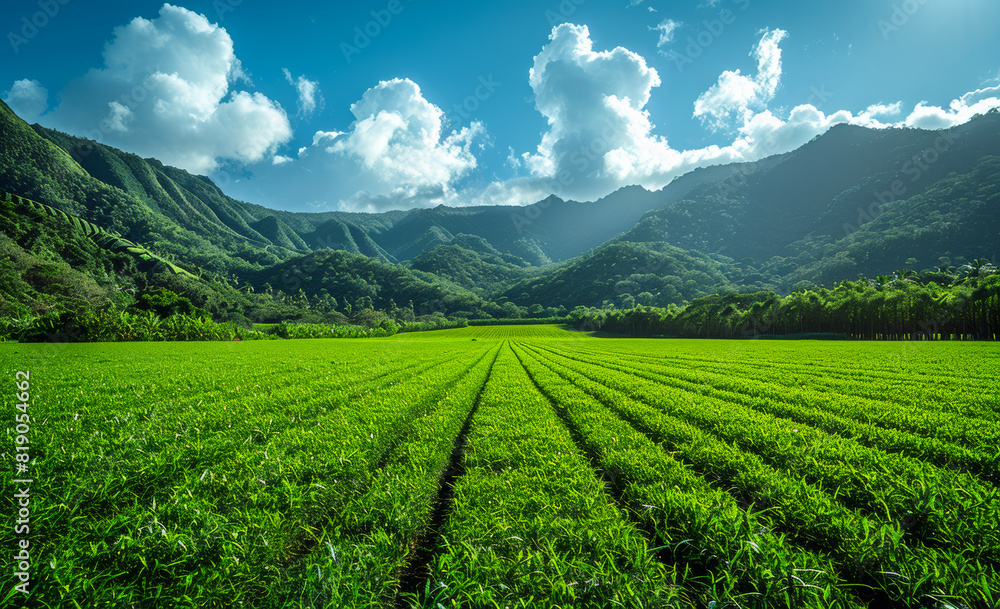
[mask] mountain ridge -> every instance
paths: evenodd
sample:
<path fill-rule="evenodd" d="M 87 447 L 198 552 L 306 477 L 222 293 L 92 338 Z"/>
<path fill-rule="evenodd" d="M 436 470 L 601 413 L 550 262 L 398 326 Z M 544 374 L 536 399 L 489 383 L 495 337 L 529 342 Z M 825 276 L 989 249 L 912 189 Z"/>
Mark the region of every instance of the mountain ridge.
<path fill-rule="evenodd" d="M 994 233 L 1000 168 L 1000 113 L 992 112 L 951 130 L 871 129 L 841 124 L 796 150 L 754 162 L 703 167 L 678 178 L 657 192 L 630 185 L 592 202 L 566 201 L 554 195 L 528 206 L 433 207 L 377 213 L 283 211 L 233 199 L 210 179 L 93 142 L 26 123 L 0 103 L 0 137 L 4 143 L 0 169 L 0 189 L 41 202 L 118 233 L 160 255 L 221 281 L 282 289 L 274 269 L 293 269 L 314 260 L 350 266 L 355 279 L 397 277 L 388 266 L 415 273 L 404 280 L 438 302 L 461 301 L 464 309 L 495 310 L 508 301 L 521 307 L 568 308 L 577 305 L 679 304 L 718 291 L 773 290 L 786 293 L 801 284 L 828 283 L 903 267 L 903 261 L 924 267 L 996 255 L 1000 248 L 1000 234 Z M 309 264 L 315 277 L 298 285 L 330 287 L 348 285 L 337 268 Z M 364 256 L 388 268 L 377 271 L 353 256 Z M 354 290 L 384 303 L 375 288 Z M 352 256 L 314 256 L 326 250 L 340 250 Z M 434 289 L 420 283 L 432 279 L 443 282 Z M 884 252 L 877 260 L 864 250 Z"/>

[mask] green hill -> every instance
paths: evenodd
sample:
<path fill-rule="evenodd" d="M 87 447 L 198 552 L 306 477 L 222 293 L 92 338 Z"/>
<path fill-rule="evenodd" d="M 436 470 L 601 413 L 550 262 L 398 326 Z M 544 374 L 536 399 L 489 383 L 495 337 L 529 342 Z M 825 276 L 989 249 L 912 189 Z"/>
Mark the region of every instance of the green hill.
<path fill-rule="evenodd" d="M 470 318 L 489 317 L 501 314 L 500 307 L 457 285 L 433 275 L 382 262 L 371 257 L 326 249 L 272 267 L 258 273 L 250 279 L 258 292 L 280 291 L 304 297 L 315 295 L 326 301 L 336 300 L 335 309 L 348 314 L 366 308 L 387 311 L 406 308 L 415 316 L 439 313 L 446 315 L 460 314 Z"/>
<path fill-rule="evenodd" d="M 649 213 L 620 239 L 635 242 L 668 242 L 686 249 L 723 254 L 737 260 L 748 258 L 758 265 L 776 256 L 786 256 L 788 246 L 808 238 L 837 241 L 873 219 L 895 202 L 923 194 L 953 173 L 966 174 L 986 157 L 1000 155 L 1000 113 L 994 112 L 948 131 L 925 131 L 913 129 L 872 130 L 842 124 L 796 151 L 755 164 L 746 165 L 730 179 L 695 187 L 681 199 Z"/>
<path fill-rule="evenodd" d="M 972 171 L 952 174 L 936 182 L 922 193 L 881 207 L 878 214 L 843 238 L 802 240 L 786 248 L 797 262 L 784 283 L 791 284 L 804 280 L 820 284 L 830 284 L 846 277 L 866 276 L 873 277 L 893 270 L 906 268 L 917 269 L 946 268 L 982 258 L 995 262 L 1000 248 L 1000 155 L 981 158 Z"/>
<path fill-rule="evenodd" d="M 667 244 L 617 242 L 611 243 L 539 277 L 525 280 L 509 288 L 505 294 L 511 301 L 523 306 L 538 303 L 544 306 L 564 306 L 570 309 L 578 305 L 599 307 L 610 304 L 627 309 L 637 304 L 664 306 L 673 303 L 681 303 L 707 294 L 733 289 L 731 278 L 740 272 L 728 259 L 686 251 Z"/>
<path fill-rule="evenodd" d="M 508 254 L 503 254 L 490 245 L 481 237 L 463 234 L 456 237 L 447 245 L 440 245 L 414 259 L 410 264 L 411 268 L 447 279 L 465 288 L 484 295 L 494 295 L 502 292 L 511 284 L 530 275 L 530 265 L 522 259 Z"/>

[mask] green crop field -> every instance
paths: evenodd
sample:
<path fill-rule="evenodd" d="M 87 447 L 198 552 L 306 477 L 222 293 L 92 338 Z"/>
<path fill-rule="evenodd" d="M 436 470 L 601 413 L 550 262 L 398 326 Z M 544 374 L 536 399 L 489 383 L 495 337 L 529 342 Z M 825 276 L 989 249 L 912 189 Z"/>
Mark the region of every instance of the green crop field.
<path fill-rule="evenodd" d="M 20 441 L 29 447 L 28 469 L 7 479 L 30 477 L 30 607 L 132 607 L 817 607 L 986 608 L 1000 605 L 1000 346 L 988 343 L 908 343 L 631 340 L 596 338 L 551 326 L 471 328 L 364 340 L 334 339 L 266 342 L 0 345 L 7 383 L 5 471 L 12 472 Z M 14 553 L 17 483 L 7 483 L 0 546 Z M 0 606 L 21 606 L 12 583 L 0 591 Z M 31 425 L 15 427 L 25 410 Z M 15 371 L 31 372 L 20 387 Z"/>

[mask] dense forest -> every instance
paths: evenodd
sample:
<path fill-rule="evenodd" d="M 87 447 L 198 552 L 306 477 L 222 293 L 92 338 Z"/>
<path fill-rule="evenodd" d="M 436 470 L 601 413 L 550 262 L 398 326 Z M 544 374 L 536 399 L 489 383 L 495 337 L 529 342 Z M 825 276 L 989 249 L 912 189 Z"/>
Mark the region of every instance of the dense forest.
<path fill-rule="evenodd" d="M 84 139 L 26 124 L 0 103 L 0 335 L 34 341 L 58 335 L 78 340 L 217 336 L 255 338 L 254 327 L 290 335 L 365 335 L 503 320 L 561 319 L 571 313 L 576 324 L 617 334 L 726 337 L 817 334 L 874 339 L 995 337 L 996 318 L 995 267 L 1000 249 L 1000 113 L 994 112 L 950 131 L 870 130 L 841 125 L 794 152 L 753 163 L 699 169 L 655 193 L 631 186 L 590 204 L 549 198 L 527 207 L 436 208 L 375 214 L 283 212 L 231 199 L 211 180 Z M 173 318 L 186 320 L 168 333 L 162 322 Z M 882 197 L 887 187 L 905 196 Z"/>
<path fill-rule="evenodd" d="M 477 314 L 490 315 L 476 308 L 484 302 L 474 295 L 415 277 L 413 273 L 363 256 L 326 250 L 315 255 L 340 257 L 335 266 L 342 273 L 327 276 L 339 300 L 321 288 L 310 297 L 298 286 L 305 272 L 315 273 L 319 267 L 302 260 L 288 267 L 272 267 L 266 278 L 285 289 L 275 290 L 264 280 L 260 291 L 236 278 L 207 274 L 197 276 L 140 248 L 118 248 L 119 240 L 95 239 L 94 230 L 109 232 L 69 214 L 40 213 L 41 205 L 28 199 L 0 192 L 0 336 L 24 340 L 87 340 L 145 338 L 174 339 L 221 338 L 261 338 L 249 331 L 254 323 L 278 325 L 277 333 L 300 335 L 318 332 L 288 331 L 282 324 L 325 327 L 325 335 L 358 336 L 405 330 L 436 329 L 464 324 L 446 318 L 441 306 L 469 303 Z M 421 308 L 415 310 L 412 298 L 399 308 L 391 298 L 372 300 L 381 284 L 392 285 L 400 300 L 416 295 Z M 493 307 L 492 312 L 516 318 L 522 312 L 517 307 Z"/>
<path fill-rule="evenodd" d="M 662 308 L 640 306 L 625 310 L 578 307 L 570 313 L 571 323 L 581 329 L 636 337 L 733 338 L 756 338 L 765 337 L 885 340 L 997 340 L 1000 336 L 1000 273 L 988 261 L 980 259 L 962 267 L 919 274 L 912 271 L 899 271 L 891 276 L 841 282 L 831 289 L 803 289 L 783 297 L 771 292 L 721 294 L 696 299 L 686 306 Z"/>

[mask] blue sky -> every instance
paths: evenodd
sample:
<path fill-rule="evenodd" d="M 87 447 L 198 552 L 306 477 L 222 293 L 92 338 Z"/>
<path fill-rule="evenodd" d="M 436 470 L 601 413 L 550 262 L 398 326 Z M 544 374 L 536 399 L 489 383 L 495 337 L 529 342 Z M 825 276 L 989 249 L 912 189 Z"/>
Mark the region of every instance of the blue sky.
<path fill-rule="evenodd" d="M 939 129 L 958 124 L 1000 103 L 1000 4 L 993 0 L 860 0 L 805 2 L 750 0 L 575 0 L 484 2 L 397 0 L 344 3 L 201 0 L 168 5 L 159 2 L 93 3 L 82 0 L 8 0 L 0 11 L 6 39 L 0 71 L 0 94 L 22 117 L 213 177 L 232 196 L 271 207 L 298 211 L 343 210 L 374 211 L 435 205 L 529 204 L 552 194 L 580 200 L 597 198 L 631 183 L 655 189 L 698 166 L 755 159 L 794 149 L 838 123 Z"/>

